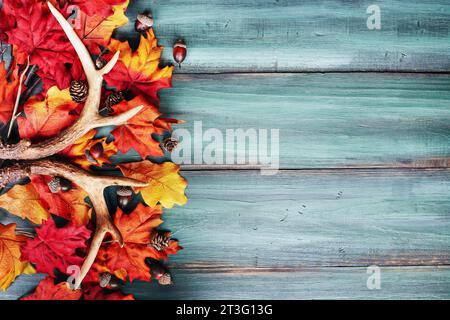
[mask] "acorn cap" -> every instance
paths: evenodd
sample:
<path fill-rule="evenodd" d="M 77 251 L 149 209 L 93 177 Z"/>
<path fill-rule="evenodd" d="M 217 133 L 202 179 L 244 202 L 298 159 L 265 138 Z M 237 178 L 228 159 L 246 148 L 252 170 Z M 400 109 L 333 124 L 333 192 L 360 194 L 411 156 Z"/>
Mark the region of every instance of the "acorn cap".
<path fill-rule="evenodd" d="M 117 193 L 118 196 L 130 196 L 132 195 L 132 191 L 131 188 L 127 187 L 122 187 L 118 188 L 116 193 Z"/>

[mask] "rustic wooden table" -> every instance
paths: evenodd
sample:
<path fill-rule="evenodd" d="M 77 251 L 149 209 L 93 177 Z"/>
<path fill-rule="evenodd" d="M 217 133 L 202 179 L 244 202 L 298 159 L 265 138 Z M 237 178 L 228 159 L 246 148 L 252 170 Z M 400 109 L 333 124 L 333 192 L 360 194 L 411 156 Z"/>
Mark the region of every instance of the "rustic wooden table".
<path fill-rule="evenodd" d="M 179 37 L 185 38 L 189 48 L 188 58 L 174 76 L 173 88 L 161 93 L 161 106 L 163 113 L 187 121 L 180 127 L 192 130 L 195 121 L 202 121 L 204 129 L 251 128 L 280 128 L 280 173 L 273 176 L 263 176 L 251 166 L 184 166 L 183 174 L 189 181 L 187 206 L 166 211 L 166 224 L 186 248 L 170 261 L 175 282 L 172 288 L 137 282 L 125 288 L 139 299 L 285 299 L 351 298 L 374 299 L 450 298 L 450 147 L 450 4 L 448 0 L 411 1 L 388 0 L 366 1 L 314 0 L 137 0 L 130 5 L 128 16 L 132 19 L 144 9 L 152 9 L 155 20 L 155 33 L 166 48 L 164 58 L 170 60 L 172 43 Z M 0 299 L 15 299 L 37 284 L 39 277 L 21 276 Z M 366 8 L 375 3 L 381 8 L 381 30 L 368 30 Z M 367 268 L 372 264 L 381 269 L 381 289 L 367 289 Z M 125 38 L 130 35 L 124 27 L 117 36 Z"/>

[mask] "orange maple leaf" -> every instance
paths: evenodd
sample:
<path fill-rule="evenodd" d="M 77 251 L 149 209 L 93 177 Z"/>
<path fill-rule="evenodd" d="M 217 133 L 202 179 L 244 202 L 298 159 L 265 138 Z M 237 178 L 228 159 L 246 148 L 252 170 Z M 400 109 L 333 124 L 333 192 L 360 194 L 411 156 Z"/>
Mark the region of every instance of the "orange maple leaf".
<path fill-rule="evenodd" d="M 36 97 L 31 98 L 24 106 L 24 110 L 26 117 L 19 117 L 18 120 L 19 131 L 21 139 L 31 139 L 36 140 L 51 137 L 57 135 L 61 131 L 73 123 L 78 117 L 74 112 L 78 105 L 70 97 L 69 89 L 60 90 L 56 87 L 52 87 L 47 92 L 45 100 L 41 101 Z"/>
<path fill-rule="evenodd" d="M 6 290 L 15 279 L 18 276 L 23 273 L 28 274 L 34 274 L 35 270 L 30 263 L 21 261 L 21 246 L 26 242 L 27 238 L 26 236 L 16 235 L 15 230 L 17 224 L 12 224 L 6 225 L 0 224 L 0 290 Z"/>
<path fill-rule="evenodd" d="M 62 282 L 55 285 L 54 279 L 47 277 L 41 281 L 35 290 L 35 292 L 19 300 L 78 300 L 82 297 L 82 292 L 80 289 L 76 290 L 72 290 L 69 286 L 67 282 Z"/>
<path fill-rule="evenodd" d="M 179 174 L 179 166 L 171 162 L 165 162 L 161 164 L 153 163 L 149 161 L 142 162 L 118 165 L 124 176 L 148 183 L 148 187 L 138 188 L 135 189 L 140 192 L 146 204 L 152 207 L 159 203 L 160 203 L 167 208 L 172 208 L 174 204 L 183 205 L 187 202 L 187 198 L 185 194 L 185 189 L 187 185 L 187 181 Z"/>
<path fill-rule="evenodd" d="M 134 149 L 142 158 L 146 158 L 148 156 L 162 156 L 164 155 L 159 142 L 153 139 L 152 134 L 161 132 L 160 128 L 154 126 L 153 123 L 160 115 L 157 109 L 148 103 L 141 95 L 129 101 L 123 101 L 117 105 L 113 106 L 114 114 L 119 114 L 139 105 L 143 105 L 144 109 L 135 116 L 130 119 L 123 125 L 117 127 L 112 131 L 117 149 L 123 153 L 127 153 L 130 149 Z"/>
<path fill-rule="evenodd" d="M 88 196 L 85 191 L 75 186 L 71 189 L 67 191 L 60 191 L 56 193 L 52 193 L 48 185 L 52 178 L 49 176 L 32 176 L 31 179 L 32 183 L 38 192 L 42 200 L 46 202 L 48 206 L 48 211 L 53 214 L 64 218 L 72 222 L 77 226 L 86 225 L 89 221 L 91 214 L 91 207 L 83 200 Z"/>
<path fill-rule="evenodd" d="M 22 185 L 17 184 L 6 193 L 0 196 L 0 206 L 12 214 L 28 220 L 35 224 L 41 224 L 43 221 L 48 219 L 50 215 L 45 206 L 46 204 L 43 202 L 38 193 L 32 184 Z"/>
<path fill-rule="evenodd" d="M 110 163 L 110 157 L 117 154 L 117 150 L 116 145 L 112 142 L 106 143 L 107 138 L 94 139 L 96 134 L 96 130 L 91 130 L 72 145 L 60 152 L 61 155 L 65 156 L 70 158 L 70 160 L 86 169 L 93 165 L 101 166 L 105 163 Z M 96 157 L 92 156 L 86 156 L 86 152 L 89 152 L 93 146 L 97 144 L 97 143 L 101 143 L 103 151 L 100 155 Z"/>
<path fill-rule="evenodd" d="M 161 256 L 159 252 L 149 245 L 151 232 L 163 222 L 160 217 L 162 213 L 162 206 L 157 206 L 152 208 L 139 204 L 131 214 L 124 214 L 120 208 L 118 209 L 114 220 L 116 225 L 122 234 L 125 244 L 123 248 L 117 243 L 110 244 L 100 249 L 97 263 L 104 264 L 108 270 L 117 277 L 125 281 L 128 276 L 130 281 L 137 279 L 150 281 L 150 268 L 145 262 L 145 258 L 159 259 Z"/>
<path fill-rule="evenodd" d="M 83 7 L 79 7 L 82 9 L 78 13 L 77 19 L 79 19 L 80 28 L 75 30 L 86 46 L 93 52 L 97 51 L 99 46 L 106 46 L 110 40 L 114 30 L 128 23 L 128 19 L 125 14 L 125 10 L 128 8 L 129 0 L 124 2 L 124 3 L 112 6 L 107 5 L 108 9 L 112 10 L 113 14 L 107 17 L 97 14 L 89 15 L 83 11 Z"/>
<path fill-rule="evenodd" d="M 132 51 L 128 43 L 112 39 L 108 49 L 113 52 L 120 51 L 120 56 L 119 61 L 111 72 L 105 76 L 105 80 L 109 86 L 115 87 L 119 91 L 127 89 L 136 95 L 141 95 L 148 99 L 156 107 L 159 103 L 159 99 L 157 95 L 158 90 L 170 87 L 173 67 L 167 66 L 163 68 L 159 68 L 160 59 L 163 48 L 157 45 L 157 40 L 151 28 L 145 36 L 141 36 L 139 45 L 136 51 Z"/>

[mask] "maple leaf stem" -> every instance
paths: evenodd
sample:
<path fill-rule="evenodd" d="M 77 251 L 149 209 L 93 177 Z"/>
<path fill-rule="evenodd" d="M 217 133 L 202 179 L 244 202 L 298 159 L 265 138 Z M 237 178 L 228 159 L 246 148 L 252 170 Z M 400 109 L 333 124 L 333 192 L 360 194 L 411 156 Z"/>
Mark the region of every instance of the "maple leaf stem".
<path fill-rule="evenodd" d="M 30 66 L 30 56 L 28 56 L 27 59 L 27 64 L 20 76 L 19 83 L 19 85 L 16 99 L 9 126 L 7 134 L 7 140 L 10 137 L 14 123 L 17 118 L 17 112 L 21 96 L 22 87 L 24 78 Z"/>

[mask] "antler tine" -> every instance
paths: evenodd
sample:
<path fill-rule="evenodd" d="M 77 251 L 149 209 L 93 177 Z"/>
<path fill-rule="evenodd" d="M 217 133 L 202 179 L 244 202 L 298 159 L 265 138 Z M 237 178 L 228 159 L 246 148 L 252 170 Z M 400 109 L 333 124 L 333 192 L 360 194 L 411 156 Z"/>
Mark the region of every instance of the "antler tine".
<path fill-rule="evenodd" d="M 104 196 L 104 189 L 109 186 L 117 185 L 135 187 L 144 187 L 148 184 L 146 183 L 125 177 L 115 176 L 97 176 L 73 165 L 56 160 L 42 159 L 42 160 L 22 162 L 10 168 L 5 168 L 0 170 L 0 175 L 10 176 L 12 171 L 14 180 L 32 175 L 42 175 L 61 176 L 73 182 L 88 193 L 90 199 L 96 215 L 96 229 L 90 245 L 89 251 L 81 268 L 80 274 L 75 281 L 75 290 L 79 287 L 95 261 L 96 257 L 106 234 L 109 233 L 123 246 L 123 239 L 121 234 L 111 219 Z"/>
<path fill-rule="evenodd" d="M 101 117 L 98 113 L 101 100 L 101 93 L 103 80 L 103 76 L 112 70 L 119 58 L 120 53 L 116 52 L 112 59 L 101 69 L 97 70 L 87 49 L 70 25 L 56 8 L 48 1 L 49 9 L 64 31 L 75 50 L 82 64 L 89 86 L 89 92 L 82 112 L 77 121 L 73 123 L 70 127 L 62 131 L 60 135 L 41 142 L 33 144 L 29 141 L 23 140 L 14 145 L 6 145 L 0 144 L 0 159 L 32 160 L 39 159 L 53 155 L 63 150 L 68 146 L 72 144 L 90 130 L 97 127 L 122 124 L 142 110 L 143 106 L 136 107 L 120 115 L 108 117 Z"/>

